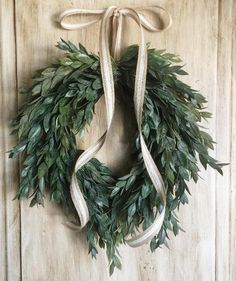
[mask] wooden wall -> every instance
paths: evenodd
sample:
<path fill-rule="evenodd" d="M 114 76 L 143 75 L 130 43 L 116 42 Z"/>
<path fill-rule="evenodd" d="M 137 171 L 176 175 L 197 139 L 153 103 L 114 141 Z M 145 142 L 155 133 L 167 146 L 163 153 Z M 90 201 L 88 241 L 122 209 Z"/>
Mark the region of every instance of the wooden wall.
<path fill-rule="evenodd" d="M 158 1 L 138 0 L 117 1 L 107 0 L 96 1 L 56 0 L 1 0 L 0 5 L 0 281 L 15 281 L 19 280 L 30 281 L 103 281 L 107 280 L 128 281 L 154 281 L 158 280 L 175 281 L 236 281 L 236 191 L 235 187 L 236 163 L 236 35 L 236 0 L 230 0 L 162 0 Z M 189 205 L 181 209 L 180 214 L 182 225 L 186 231 L 170 242 L 171 249 L 164 248 L 151 255 L 147 245 L 135 250 L 128 247 L 122 248 L 123 269 L 109 278 L 106 257 L 102 251 L 97 260 L 93 260 L 88 255 L 84 234 L 75 234 L 61 224 L 64 220 L 61 210 L 48 201 L 45 208 L 28 208 L 29 201 L 11 201 L 19 183 L 19 163 L 8 159 L 7 152 L 16 140 L 9 135 L 9 121 L 16 113 L 21 101 L 17 93 L 17 88 L 29 83 L 33 71 L 52 62 L 61 53 L 53 47 L 60 37 L 76 42 L 80 42 L 93 51 L 98 51 L 98 25 L 79 31 L 64 31 L 55 24 L 56 17 L 62 10 L 73 7 L 90 8 L 103 8 L 113 4 L 127 4 L 132 5 L 157 4 L 157 2 L 167 8 L 173 16 L 173 25 L 171 29 L 161 34 L 146 34 L 146 39 L 155 47 L 178 53 L 186 64 L 186 69 L 190 74 L 186 81 L 205 94 L 209 101 L 209 109 L 215 117 L 207 124 L 210 132 L 218 142 L 213 156 L 224 162 L 230 162 L 230 165 L 224 168 L 224 178 L 212 171 L 202 172 L 203 179 L 196 185 L 191 186 L 192 195 Z M 123 163 L 124 155 L 116 155 L 116 144 L 122 148 L 119 132 L 124 132 L 124 118 L 116 118 L 114 133 L 98 157 L 116 169 L 115 162 Z M 97 118 L 93 124 L 95 129 L 89 133 L 84 143 L 85 147 L 100 134 L 104 125 L 103 107 L 102 102 L 97 110 Z M 124 37 L 124 45 L 138 41 L 138 32 L 134 24 L 129 19 L 126 23 L 126 33 Z"/>

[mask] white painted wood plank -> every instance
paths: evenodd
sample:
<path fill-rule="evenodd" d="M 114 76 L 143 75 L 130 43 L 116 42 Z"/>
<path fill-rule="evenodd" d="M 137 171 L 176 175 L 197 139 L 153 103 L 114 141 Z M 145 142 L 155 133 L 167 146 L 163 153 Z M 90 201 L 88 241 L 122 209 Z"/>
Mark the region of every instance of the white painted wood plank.
<path fill-rule="evenodd" d="M 231 21 L 232 27 L 232 49 L 231 56 L 232 54 L 231 61 L 232 65 L 231 80 L 231 135 L 231 152 L 230 165 L 231 169 L 230 174 L 230 195 L 229 193 L 230 201 L 230 225 L 229 238 L 230 242 L 229 247 L 230 247 L 229 258 L 229 280 L 232 281 L 236 280 L 236 95 L 235 97 L 236 89 L 236 41 L 236 2 L 233 0 L 232 7 L 232 23 Z"/>
<path fill-rule="evenodd" d="M 219 16 L 218 53 L 218 66 L 217 93 L 216 102 L 217 106 L 216 125 L 216 137 L 217 141 L 216 154 L 218 159 L 225 163 L 231 163 L 231 142 L 232 134 L 231 130 L 232 126 L 232 85 L 231 81 L 232 77 L 232 41 L 233 19 L 233 1 L 228 0 L 226 1 L 219 1 Z M 231 189 L 230 176 L 233 163 L 223 168 L 224 176 L 216 175 L 216 237 L 215 241 L 216 245 L 216 280 L 222 281 L 229 280 L 230 254 L 230 221 Z"/>
<path fill-rule="evenodd" d="M 20 280 L 21 276 L 20 265 L 20 230 L 19 201 L 12 201 L 12 200 L 18 187 L 18 161 L 9 159 L 6 153 L 13 145 L 16 139 L 10 136 L 9 121 L 15 114 L 17 110 L 16 79 L 15 58 L 14 13 L 14 1 L 4 0 L 0 2 L 0 115 L 1 113 L 0 126 L 1 135 L 0 138 L 0 171 L 1 175 L 0 186 L 0 280 Z"/>

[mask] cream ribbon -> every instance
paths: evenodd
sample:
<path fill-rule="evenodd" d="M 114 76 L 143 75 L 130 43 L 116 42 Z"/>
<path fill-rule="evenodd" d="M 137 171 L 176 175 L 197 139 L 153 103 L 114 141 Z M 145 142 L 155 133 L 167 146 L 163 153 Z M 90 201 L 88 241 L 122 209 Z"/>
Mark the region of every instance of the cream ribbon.
<path fill-rule="evenodd" d="M 101 21 L 100 29 L 99 44 L 100 63 L 102 80 L 106 106 L 107 128 L 106 132 L 100 137 L 98 141 L 83 152 L 79 157 L 76 162 L 72 177 L 70 188 L 72 199 L 80 219 L 80 228 L 83 228 L 89 220 L 89 213 L 87 205 L 79 186 L 76 177 L 76 172 L 93 157 L 101 148 L 105 142 L 106 136 L 110 129 L 112 120 L 114 114 L 115 98 L 114 82 L 110 55 L 117 59 L 120 54 L 122 31 L 123 16 L 131 17 L 135 21 L 139 27 L 140 33 L 140 42 L 139 46 L 135 80 L 134 97 L 134 105 L 136 118 L 139 132 L 142 154 L 147 171 L 153 184 L 163 203 L 163 208 L 160 215 L 156 215 L 154 222 L 147 229 L 136 236 L 125 241 L 132 247 L 137 247 L 149 241 L 154 236 L 158 234 L 163 224 L 165 214 L 166 198 L 164 184 L 160 173 L 152 157 L 144 140 L 141 130 L 142 115 L 146 82 L 147 64 L 147 49 L 144 37 L 144 29 L 154 32 L 167 30 L 172 25 L 172 19 L 169 13 L 163 7 L 157 6 L 152 6 L 137 8 L 111 6 L 106 9 L 97 10 L 81 9 L 70 9 L 62 12 L 59 18 L 59 23 L 64 29 L 73 30 L 81 29 Z M 141 12 L 151 10 L 158 18 L 159 16 L 156 10 L 161 10 L 167 13 L 169 20 L 168 25 L 160 29 L 148 21 Z M 73 23 L 66 23 L 65 19 L 74 15 L 94 16 L 96 18 L 87 22 Z M 112 31 L 112 41 L 111 54 L 109 49 L 110 45 L 109 40 Z"/>

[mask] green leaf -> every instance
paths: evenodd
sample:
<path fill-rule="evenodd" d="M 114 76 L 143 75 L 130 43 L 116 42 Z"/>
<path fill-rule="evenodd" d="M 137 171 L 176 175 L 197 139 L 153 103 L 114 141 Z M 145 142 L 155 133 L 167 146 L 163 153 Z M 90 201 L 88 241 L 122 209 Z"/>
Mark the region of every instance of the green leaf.
<path fill-rule="evenodd" d="M 142 188 L 141 193 L 142 199 L 144 199 L 149 195 L 151 191 L 149 186 L 145 185 L 143 185 Z"/>
<path fill-rule="evenodd" d="M 41 93 L 42 85 L 41 84 L 37 84 L 37 85 L 33 87 L 32 91 L 32 95 L 36 95 Z"/>
<path fill-rule="evenodd" d="M 72 63 L 71 66 L 72 67 L 76 69 L 76 68 L 80 68 L 82 64 L 82 62 L 78 61 L 76 61 Z"/>
<path fill-rule="evenodd" d="M 126 184 L 125 189 L 127 190 L 133 185 L 136 180 L 136 176 L 134 175 L 133 175 L 130 177 L 129 178 Z"/>
<path fill-rule="evenodd" d="M 29 140 L 35 139 L 39 137 L 41 133 L 41 126 L 38 124 L 37 124 L 33 126 L 29 132 L 28 136 L 29 138 Z"/>
<path fill-rule="evenodd" d="M 115 266 L 114 262 L 112 262 L 109 267 L 109 275 L 111 276 L 114 272 Z"/>
<path fill-rule="evenodd" d="M 51 196 L 51 199 L 56 202 L 59 203 L 61 202 L 62 197 L 61 196 L 61 192 L 57 190 L 53 191 L 53 192 Z"/>
<path fill-rule="evenodd" d="M 179 167 L 179 172 L 182 178 L 188 181 L 189 179 L 189 175 L 187 171 L 184 167 Z"/>
<path fill-rule="evenodd" d="M 131 60 L 137 55 L 137 51 L 138 51 L 136 46 L 134 45 L 127 47 L 123 52 L 121 56 L 121 60 L 120 58 L 121 63 L 124 63 Z"/>
<path fill-rule="evenodd" d="M 61 38 L 61 41 L 57 43 L 56 47 L 57 46 L 60 49 L 65 50 L 71 52 L 78 52 L 78 49 L 72 42 L 68 41 L 67 42 Z"/>
<path fill-rule="evenodd" d="M 110 196 L 111 198 L 115 196 L 120 190 L 120 187 L 115 187 L 112 191 Z"/>
<path fill-rule="evenodd" d="M 61 58 L 59 61 L 59 63 L 63 66 L 68 66 L 72 65 L 73 61 L 69 58 L 67 57 L 63 57 L 65 58 Z"/>
<path fill-rule="evenodd" d="M 94 61 L 91 57 L 83 53 L 79 53 L 77 54 L 76 55 L 76 59 L 81 62 L 88 65 L 91 65 Z"/>
<path fill-rule="evenodd" d="M 39 165 L 38 170 L 38 175 L 39 179 L 40 179 L 45 176 L 46 172 L 47 174 L 48 169 L 47 165 L 43 162 Z"/>
<path fill-rule="evenodd" d="M 46 133 L 49 131 L 50 127 L 50 125 L 51 113 L 47 113 L 44 118 L 43 122 L 43 126 Z"/>
<path fill-rule="evenodd" d="M 92 84 L 93 89 L 98 90 L 102 88 L 102 83 L 100 78 L 98 79 L 96 79 Z"/>
<path fill-rule="evenodd" d="M 39 181 L 39 188 L 42 194 L 44 194 L 45 190 L 45 181 L 44 177 L 41 177 Z"/>
<path fill-rule="evenodd" d="M 135 214 L 136 210 L 136 205 L 134 202 L 133 204 L 129 206 L 128 211 L 128 216 L 131 217 Z"/>
<path fill-rule="evenodd" d="M 38 197 L 34 196 L 30 203 L 30 207 L 32 207 L 37 204 L 38 204 L 37 199 L 37 198 Z"/>
<path fill-rule="evenodd" d="M 174 223 L 173 226 L 173 231 L 175 236 L 178 235 L 179 231 L 179 228 L 177 223 Z"/>
<path fill-rule="evenodd" d="M 126 181 L 122 180 L 120 182 L 119 180 L 116 184 L 117 187 L 121 188 L 125 186 L 126 185 Z"/>

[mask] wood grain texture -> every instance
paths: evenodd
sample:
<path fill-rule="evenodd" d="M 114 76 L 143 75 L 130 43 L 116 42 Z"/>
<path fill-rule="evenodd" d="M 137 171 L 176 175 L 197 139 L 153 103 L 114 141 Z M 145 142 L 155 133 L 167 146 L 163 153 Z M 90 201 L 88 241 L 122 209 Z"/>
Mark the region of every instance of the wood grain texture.
<path fill-rule="evenodd" d="M 232 144 L 232 135 L 233 131 L 231 131 L 232 121 L 233 100 L 232 83 L 233 48 L 232 50 L 233 42 L 232 38 L 233 26 L 234 1 L 228 0 L 226 1 L 219 1 L 219 13 L 218 24 L 219 28 L 218 39 L 218 65 L 216 106 L 217 110 L 216 121 L 216 125 L 215 129 L 217 142 L 216 151 L 216 156 L 221 157 L 223 162 L 230 163 L 230 165 L 224 168 L 224 178 L 216 174 L 216 186 L 215 190 L 216 194 L 216 231 L 215 235 L 216 251 L 216 280 L 234 280 L 230 278 L 230 255 L 232 250 L 230 247 L 231 238 L 230 234 L 231 211 L 231 197 L 234 193 L 234 187 L 231 183 L 231 171 L 235 164 L 231 162 Z"/>
<path fill-rule="evenodd" d="M 84 233 L 74 233 L 63 225 L 65 218 L 60 208 L 47 200 L 45 208 L 28 208 L 30 202 L 23 200 L 20 208 L 18 202 L 10 200 L 18 186 L 18 168 L 17 161 L 8 160 L 5 151 L 9 149 L 14 141 L 9 135 L 8 121 L 15 113 L 18 101 L 22 103 L 15 90 L 17 80 L 20 87 L 29 84 L 33 71 L 52 63 L 62 53 L 53 46 L 61 37 L 76 43 L 80 42 L 93 52 L 98 52 L 98 24 L 79 31 L 67 31 L 60 29 L 56 22 L 58 14 L 65 9 L 76 7 L 87 8 L 104 8 L 112 4 L 138 6 L 157 4 L 156 1 L 126 0 L 128 1 L 94 0 L 81 1 L 71 0 L 16 0 L 2 0 L 0 4 L 0 75 L 1 79 L 0 90 L 0 124 L 1 128 L 0 149 L 0 280 L 48 281 L 98 281 L 131 281 L 154 281 L 158 280 L 189 281 L 236 281 L 236 193 L 235 189 L 236 161 L 236 100 L 235 96 L 236 84 L 236 22 L 236 4 L 234 0 L 198 0 L 159 0 L 158 4 L 167 8 L 173 16 L 173 27 L 165 33 L 145 33 L 146 39 L 154 47 L 167 50 L 179 54 L 186 65 L 186 70 L 191 74 L 184 79 L 195 88 L 203 92 L 209 100 L 208 107 L 215 117 L 206 125 L 218 144 L 213 156 L 220 160 L 232 163 L 224 169 L 224 177 L 216 175 L 215 171 L 201 171 L 203 179 L 197 185 L 191 184 L 192 195 L 189 205 L 181 208 L 179 217 L 186 232 L 170 240 L 170 250 L 164 248 L 151 255 L 147 245 L 137 249 L 122 247 L 121 251 L 123 267 L 122 271 L 118 271 L 109 279 L 105 253 L 101 250 L 96 261 L 88 255 Z M 117 104 L 116 112 L 113 124 L 113 130 L 103 148 L 98 154 L 98 158 L 107 164 L 117 173 L 123 173 L 128 167 L 123 166 L 129 152 L 129 137 L 132 132 L 132 122 L 127 128 L 127 113 Z M 102 99 L 96 109 L 96 115 L 91 129 L 79 144 L 85 148 L 100 136 L 105 127 L 104 102 Z M 130 19 L 126 19 L 123 46 L 138 42 L 139 36 L 138 29 Z M 123 148 L 123 155 L 116 152 Z M 83 20 L 79 17 L 75 20 Z"/>
<path fill-rule="evenodd" d="M 228 40 L 232 40 L 231 63 L 231 82 L 230 80 L 231 86 L 231 112 L 230 110 L 231 118 L 231 144 L 230 167 L 231 167 L 230 174 L 230 192 L 229 196 L 230 202 L 230 217 L 229 244 L 229 280 L 232 281 L 236 279 L 236 175 L 236 144 L 235 146 L 236 140 L 236 95 L 235 97 L 236 89 L 236 63 L 235 65 L 236 57 L 236 4 L 234 0 L 231 4 L 232 6 L 232 14 L 231 23 L 232 37 Z"/>
<path fill-rule="evenodd" d="M 18 161 L 8 159 L 8 155 L 6 153 L 12 146 L 15 142 L 15 138 L 9 136 L 10 132 L 9 127 L 9 122 L 12 117 L 17 111 L 16 78 L 15 36 L 14 29 L 14 2 L 12 1 L 4 0 L 0 2 L 0 117 L 0 171 L 0 280 L 20 280 L 21 276 L 20 243 L 20 210 L 18 201 L 13 201 L 18 185 Z"/>

